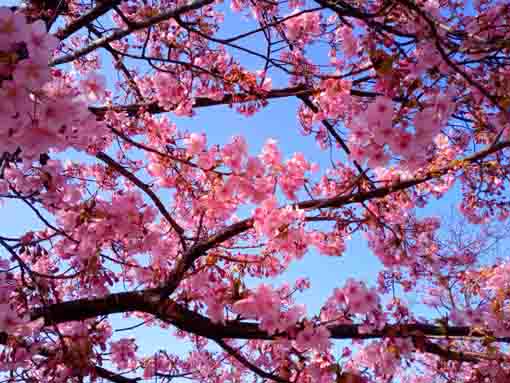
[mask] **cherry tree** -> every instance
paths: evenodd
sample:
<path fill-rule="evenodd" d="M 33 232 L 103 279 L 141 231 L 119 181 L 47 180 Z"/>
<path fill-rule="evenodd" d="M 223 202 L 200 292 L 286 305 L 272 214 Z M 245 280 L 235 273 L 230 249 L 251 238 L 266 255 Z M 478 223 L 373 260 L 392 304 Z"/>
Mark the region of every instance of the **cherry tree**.
<path fill-rule="evenodd" d="M 510 2 L 503 0 L 456 1 L 452 0 L 174 0 L 35 0 L 0 9 L 0 200 L 6 204 L 15 202 L 26 207 L 40 223 L 15 237 L 0 233 L 0 371 L 5 382 L 159 381 L 321 383 L 510 382 L 510 262 L 505 258 L 482 256 L 492 237 L 495 222 L 505 224 L 510 214 L 508 188 L 510 165 Z M 180 122 L 198 116 L 204 108 L 225 107 L 248 118 L 286 100 L 297 100 L 295 133 L 313 141 L 317 151 L 284 155 L 278 142 L 269 137 L 261 148 L 240 135 L 221 145 L 211 143 L 210 133 L 229 126 L 203 126 L 201 131 L 187 131 Z M 317 312 L 311 314 L 299 299 L 302 292 L 313 287 L 306 278 L 279 284 L 273 281 L 313 251 L 325 257 L 342 257 L 352 236 L 363 239 L 382 266 L 376 280 L 341 279 Z M 445 194 L 455 200 L 457 214 L 484 234 L 472 240 L 445 235 L 440 218 L 422 213 Z M 165 338 L 152 355 L 140 354 L 139 340 L 128 333 L 140 326 L 159 328 L 190 347 L 190 353 L 174 353 Z M 111 318 L 116 314 L 137 325 L 117 336 Z M 428 309 L 418 312 L 405 298 L 411 294 Z M 313 163 L 315 156 L 332 156 L 327 165 Z"/>

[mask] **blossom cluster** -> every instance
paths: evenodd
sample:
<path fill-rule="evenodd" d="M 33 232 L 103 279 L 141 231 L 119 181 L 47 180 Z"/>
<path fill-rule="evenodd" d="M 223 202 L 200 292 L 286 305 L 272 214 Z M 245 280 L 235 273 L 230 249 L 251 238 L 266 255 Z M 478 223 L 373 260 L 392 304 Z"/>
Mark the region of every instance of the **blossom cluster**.
<path fill-rule="evenodd" d="M 384 96 L 378 96 L 357 119 L 351 126 L 352 158 L 362 163 L 368 160 L 368 166 L 375 167 L 387 165 L 391 158 L 391 154 L 401 157 L 407 168 L 413 170 L 422 165 L 427 158 L 428 148 L 434 143 L 434 139 L 445 125 L 453 110 L 452 98 L 447 95 L 436 95 L 431 98 L 424 109 L 416 112 L 410 130 L 406 128 L 409 124 L 395 122 L 398 117 L 394 110 L 394 103 L 390 97 Z"/>
<path fill-rule="evenodd" d="M 13 153 L 20 148 L 22 157 L 30 160 L 51 149 L 64 150 L 69 147 L 85 149 L 90 145 L 98 142 L 98 136 L 104 135 L 104 128 L 87 109 L 87 99 L 97 100 L 102 91 L 104 84 L 97 80 L 87 80 L 82 83 L 83 96 L 79 96 L 79 91 L 62 72 L 55 70 L 51 71 L 48 65 L 52 52 L 56 49 L 59 43 L 57 38 L 47 33 L 44 21 L 40 20 L 28 24 L 24 15 L 5 7 L 0 7 L 0 52 L 3 58 L 0 64 L 0 97 L 4 100 L 0 106 L 0 135 L 2 151 Z"/>
<path fill-rule="evenodd" d="M 364 318 L 368 318 L 371 324 L 378 325 L 378 314 L 381 308 L 381 304 L 379 296 L 375 288 L 368 288 L 364 282 L 349 278 L 342 288 L 336 288 L 333 293 L 324 306 L 323 316 L 326 318 L 335 317 L 339 312 L 343 313 L 343 319 L 348 320 L 356 315 L 362 316 Z"/>
<path fill-rule="evenodd" d="M 234 311 L 248 318 L 255 318 L 260 320 L 261 328 L 272 334 L 286 330 L 290 327 L 295 325 L 300 318 L 304 315 L 304 307 L 299 305 L 294 306 L 285 311 L 282 311 L 282 299 L 277 291 L 275 291 L 270 285 L 262 284 L 257 287 L 256 291 L 245 298 L 235 302 L 233 306 Z"/>

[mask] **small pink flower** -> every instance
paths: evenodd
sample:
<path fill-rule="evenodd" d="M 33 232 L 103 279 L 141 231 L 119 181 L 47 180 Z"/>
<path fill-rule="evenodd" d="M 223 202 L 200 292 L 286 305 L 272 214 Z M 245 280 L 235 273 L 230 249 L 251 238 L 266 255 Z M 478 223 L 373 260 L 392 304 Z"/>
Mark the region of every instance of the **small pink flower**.
<path fill-rule="evenodd" d="M 56 37 L 52 35 L 47 33 L 45 24 L 43 20 L 38 20 L 31 24 L 27 34 L 27 38 L 26 42 L 30 57 L 33 57 L 34 55 L 41 56 L 41 60 L 48 60 L 50 55 L 53 50 L 57 48 L 59 41 Z"/>
<path fill-rule="evenodd" d="M 296 342 L 297 346 L 300 350 L 304 351 L 310 348 L 315 349 L 319 351 L 325 351 L 329 348 L 330 342 L 329 340 L 330 334 L 329 332 L 324 326 L 314 327 L 308 324 L 303 330 L 299 332 L 296 338 Z"/>
<path fill-rule="evenodd" d="M 87 98 L 90 102 L 100 101 L 104 99 L 106 93 L 105 90 L 105 84 L 106 80 L 105 80 L 104 76 L 93 73 L 91 74 L 85 79 L 80 82 L 81 87 L 82 91 Z"/>
<path fill-rule="evenodd" d="M 191 133 L 188 138 L 184 139 L 184 143 L 187 147 L 187 150 L 188 154 L 193 155 L 197 155 L 201 153 L 202 151 L 206 149 L 206 136 L 203 134 Z"/>
<path fill-rule="evenodd" d="M 46 63 L 40 61 L 33 58 L 29 58 L 19 62 L 16 67 L 13 74 L 14 81 L 21 86 L 25 87 L 31 90 L 34 90 L 40 88 L 47 82 L 50 80 L 50 74 L 49 69 Z"/>
<path fill-rule="evenodd" d="M 111 343 L 112 362 L 121 370 L 132 368 L 136 366 L 136 345 L 132 339 L 127 339 L 125 338 L 118 341 Z"/>
<path fill-rule="evenodd" d="M 259 157 L 265 165 L 268 165 L 274 168 L 280 166 L 281 162 L 281 154 L 277 146 L 277 141 L 273 139 L 268 139 L 265 144 Z"/>
<path fill-rule="evenodd" d="M 355 37 L 352 32 L 351 27 L 345 26 L 338 30 L 337 35 L 342 41 L 342 46 L 344 53 L 347 58 L 350 58 L 356 55 L 358 47 L 358 43 Z"/>

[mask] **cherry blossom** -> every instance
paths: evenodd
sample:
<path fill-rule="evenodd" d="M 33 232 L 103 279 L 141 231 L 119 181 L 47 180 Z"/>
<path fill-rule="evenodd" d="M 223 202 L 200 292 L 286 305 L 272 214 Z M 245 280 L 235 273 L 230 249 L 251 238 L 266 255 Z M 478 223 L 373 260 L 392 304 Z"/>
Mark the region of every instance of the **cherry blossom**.
<path fill-rule="evenodd" d="M 104 91 L 105 81 L 104 77 L 96 74 L 91 74 L 89 77 L 81 81 L 80 86 L 81 84 L 82 91 L 91 102 L 100 101 L 104 99 L 105 93 Z"/>

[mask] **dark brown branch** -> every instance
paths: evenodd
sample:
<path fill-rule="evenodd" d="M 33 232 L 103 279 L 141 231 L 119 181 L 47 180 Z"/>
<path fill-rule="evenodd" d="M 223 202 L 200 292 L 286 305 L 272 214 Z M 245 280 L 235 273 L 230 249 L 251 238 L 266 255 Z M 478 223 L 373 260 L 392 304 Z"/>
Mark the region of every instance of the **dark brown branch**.
<path fill-rule="evenodd" d="M 326 199 L 305 201 L 297 204 L 300 209 L 310 209 L 326 207 L 339 207 L 354 203 L 363 202 L 375 198 L 382 198 L 394 192 L 404 190 L 430 180 L 439 178 L 462 165 L 473 163 L 483 158 L 510 146 L 510 141 L 503 141 L 497 144 L 493 145 L 460 160 L 453 160 L 447 165 L 437 170 L 429 171 L 422 175 L 405 181 L 401 181 L 389 186 L 382 187 L 365 192 L 360 192 Z"/>
<path fill-rule="evenodd" d="M 184 331 L 212 339 L 253 339 L 270 340 L 287 335 L 283 333 L 269 334 L 260 328 L 257 323 L 234 321 L 227 321 L 223 324 L 213 322 L 208 318 L 181 305 L 170 299 L 160 301 L 159 288 L 137 291 L 114 293 L 102 298 L 82 299 L 54 304 L 34 309 L 29 315 L 32 320 L 44 318 L 44 327 L 74 321 L 79 321 L 106 315 L 139 311 L 154 315 L 160 320 L 167 322 Z M 327 326 L 332 339 L 373 339 L 385 337 L 405 338 L 412 337 L 426 337 L 475 340 L 485 338 L 488 334 L 477 329 L 465 326 L 442 326 L 418 323 L 407 324 L 389 325 L 382 329 L 369 332 L 361 331 L 361 325 L 349 324 L 331 325 Z M 493 338 L 495 342 L 510 343 L 510 337 Z M 7 338 L 6 333 L 0 333 L 0 343 L 5 343 Z"/>
<path fill-rule="evenodd" d="M 311 89 L 300 85 L 298 86 L 280 89 L 275 89 L 265 93 L 257 94 L 240 93 L 234 94 L 225 94 L 222 99 L 217 100 L 205 97 L 196 97 L 194 100 L 193 108 L 201 108 L 222 105 L 229 105 L 252 101 L 273 99 L 290 97 L 295 96 L 309 96 L 319 91 L 319 89 Z M 152 114 L 164 113 L 168 111 L 155 102 L 149 103 L 140 103 L 125 105 L 117 105 L 109 107 L 89 107 L 89 110 L 98 117 L 103 117 L 107 111 L 121 112 L 125 112 L 130 116 L 135 116 L 142 110 Z M 356 89 L 351 89 L 351 95 L 361 97 L 375 97 L 380 94 L 378 93 Z M 394 101 L 402 101 L 401 98 L 395 98 Z"/>
<path fill-rule="evenodd" d="M 184 331 L 208 338 L 215 341 L 219 339 L 248 339 L 271 340 L 290 336 L 286 333 L 278 333 L 270 335 L 259 327 L 257 323 L 253 323 L 234 321 L 227 321 L 223 324 L 213 322 L 206 317 L 168 299 L 161 301 L 158 289 L 148 289 L 144 291 L 117 293 L 102 298 L 84 299 L 55 304 L 33 310 L 30 318 L 34 320 L 42 317 L 46 326 L 62 323 L 82 320 L 117 313 L 138 311 L 147 313 Z M 471 340 L 481 340 L 491 335 L 474 328 L 461 326 L 440 326 L 418 323 L 389 325 L 382 329 L 367 333 L 361 330 L 361 325 L 351 324 L 329 325 L 328 329 L 332 339 L 367 339 L 390 338 L 411 338 L 415 341 L 417 349 L 451 360 L 459 360 L 472 362 L 487 358 L 486 354 L 447 350 L 422 338 L 431 338 Z M 510 337 L 492 338 L 496 342 L 510 343 Z M 7 334 L 0 332 L 0 343 L 6 344 L 7 340 Z"/>
<path fill-rule="evenodd" d="M 172 217 L 159 198 L 150 187 L 144 183 L 132 173 L 127 170 L 110 157 L 104 153 L 100 152 L 95 156 L 99 159 L 123 175 L 141 189 L 154 203 L 160 212 L 174 230 L 179 236 L 183 250 L 186 250 L 186 243 L 183 234 L 184 234 L 184 230 Z M 194 262 L 202 253 L 191 247 L 190 251 L 185 252 L 182 258 L 177 263 L 174 269 L 170 274 L 163 286 L 160 290 L 160 294 L 162 298 L 171 294 L 178 286 L 184 275 Z"/>
<path fill-rule="evenodd" d="M 478 363 L 484 360 L 491 360 L 496 361 L 504 359 L 501 355 L 492 355 L 485 353 L 474 352 L 454 350 L 447 348 L 445 348 L 435 343 L 427 341 L 423 341 L 421 345 L 418 342 L 418 349 L 428 353 L 435 354 L 443 359 L 463 362 L 474 363 Z"/>
<path fill-rule="evenodd" d="M 141 378 L 129 378 L 119 374 L 114 373 L 110 371 L 99 366 L 94 366 L 94 370 L 97 376 L 115 383 L 136 383 L 142 380 Z"/>
<path fill-rule="evenodd" d="M 390 194 L 407 189 L 433 179 L 439 178 L 463 164 L 473 163 L 487 156 L 510 146 L 510 141 L 504 141 L 493 145 L 461 160 L 456 160 L 452 161 L 446 166 L 437 170 L 427 172 L 420 176 L 405 181 L 401 181 L 388 186 L 380 187 L 369 191 L 359 192 L 328 198 L 303 201 L 296 204 L 297 208 L 308 210 L 323 208 L 337 208 L 351 204 L 364 202 L 376 198 L 382 198 Z M 200 250 L 204 252 L 225 241 L 252 228 L 253 226 L 253 219 L 249 218 L 233 224 L 220 231 L 199 244 Z"/>
<path fill-rule="evenodd" d="M 437 355 L 444 359 L 450 360 L 463 361 L 468 362 L 475 363 L 479 362 L 479 359 L 464 355 L 462 353 L 443 348 L 437 344 L 430 342 L 424 342 L 422 349 L 423 351 Z"/>
<path fill-rule="evenodd" d="M 169 153 L 165 153 L 154 148 L 146 145 L 140 142 L 134 140 L 125 134 L 121 131 L 109 125 L 109 129 L 117 136 L 128 144 L 143 150 L 173 161 L 178 162 L 190 167 L 195 168 L 201 169 L 197 164 L 178 157 L 174 156 Z M 227 176 L 232 174 L 226 171 L 209 170 L 219 175 L 223 175 Z"/>
<path fill-rule="evenodd" d="M 385 2 L 378 12 L 372 13 L 366 12 L 359 8 L 354 7 L 346 2 L 342 1 L 335 1 L 315 0 L 316 3 L 335 12 L 339 17 L 350 16 L 361 20 L 370 27 L 376 30 L 385 30 L 397 36 L 409 38 L 413 39 L 417 39 L 416 34 L 406 32 L 399 30 L 388 23 L 380 22 L 376 20 L 377 17 L 381 17 L 384 12 L 388 9 L 388 7 L 393 2 L 389 1 Z"/>
<path fill-rule="evenodd" d="M 212 99 L 205 97 L 199 97 L 195 98 L 193 107 L 198 108 L 229 104 L 240 103 L 255 100 L 281 98 L 295 96 L 299 94 L 312 94 L 314 90 L 307 89 L 303 86 L 297 86 L 295 87 L 272 90 L 262 95 L 257 95 L 244 93 L 230 94 L 225 94 L 222 99 L 218 100 Z M 137 114 L 141 110 L 147 111 L 149 113 L 154 114 L 163 113 L 168 111 L 159 106 L 157 102 L 151 102 L 153 103 L 141 104 L 120 105 L 109 107 L 90 107 L 89 110 L 97 116 L 102 117 L 107 111 L 126 112 L 132 116 Z"/>
<path fill-rule="evenodd" d="M 475 162 L 487 156 L 510 146 L 510 141 L 504 141 L 491 146 L 461 160 L 456 160 L 452 161 L 446 166 L 437 170 L 430 171 L 421 176 L 408 180 L 399 182 L 392 185 L 382 187 L 363 192 L 360 192 L 323 199 L 306 200 L 296 204 L 295 206 L 301 209 L 309 210 L 323 208 L 336 208 L 355 203 L 359 203 L 376 198 L 382 198 L 388 195 L 420 184 L 435 178 L 439 178 L 449 172 L 454 170 L 462 164 L 467 164 Z M 253 227 L 253 218 L 249 218 L 233 224 L 221 230 L 217 233 L 204 240 L 197 243 L 187 250 L 179 261 L 167 280 L 159 290 L 161 298 L 169 296 L 178 286 L 187 271 L 188 271 L 195 261 L 211 249 L 225 241 L 250 229 Z M 148 190 L 148 195 L 154 194 L 150 188 L 149 188 L 135 177 L 143 188 Z M 118 165 L 120 170 L 125 172 L 127 177 L 134 177 L 130 172 Z M 116 163 L 104 154 L 100 154 L 103 158 L 108 159 Z M 160 202 L 156 196 L 156 201 Z"/>

